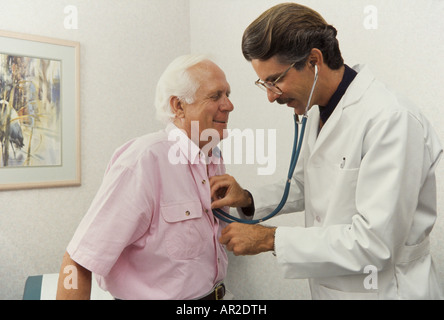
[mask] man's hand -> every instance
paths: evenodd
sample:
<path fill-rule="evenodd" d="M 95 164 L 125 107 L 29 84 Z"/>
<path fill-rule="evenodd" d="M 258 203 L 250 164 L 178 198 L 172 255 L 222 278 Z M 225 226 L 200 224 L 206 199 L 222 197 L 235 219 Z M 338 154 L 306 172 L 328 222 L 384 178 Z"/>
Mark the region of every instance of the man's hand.
<path fill-rule="evenodd" d="M 236 255 L 252 255 L 268 251 L 272 251 L 274 248 L 274 241 L 276 228 L 265 227 L 261 225 L 252 225 L 237 223 L 232 223 L 223 229 L 219 240 L 221 244 L 224 244 L 228 250 L 233 252 Z"/>
<path fill-rule="evenodd" d="M 210 183 L 212 203 L 212 209 L 221 208 L 225 206 L 236 207 L 247 207 L 252 204 L 252 200 L 247 191 L 242 188 L 232 176 L 226 174 L 222 175 L 210 177 Z"/>

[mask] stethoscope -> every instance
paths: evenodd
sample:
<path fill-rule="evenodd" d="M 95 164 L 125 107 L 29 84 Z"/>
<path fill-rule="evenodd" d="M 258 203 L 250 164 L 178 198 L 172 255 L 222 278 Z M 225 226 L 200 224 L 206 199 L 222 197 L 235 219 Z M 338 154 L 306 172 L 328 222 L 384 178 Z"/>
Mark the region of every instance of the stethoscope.
<path fill-rule="evenodd" d="M 231 215 L 220 209 L 213 209 L 213 214 L 219 219 L 227 223 L 238 222 L 246 224 L 255 224 L 263 222 L 273 217 L 282 210 L 287 200 L 289 194 L 291 182 L 293 175 L 300 153 L 306 126 L 307 118 L 308 118 L 307 113 L 309 109 L 312 98 L 313 93 L 318 79 L 318 70 L 317 65 L 314 65 L 315 69 L 315 73 L 314 80 L 309 97 L 305 111 L 300 122 L 299 123 L 298 115 L 294 113 L 294 124 L 295 126 L 294 139 L 290 164 L 285 187 L 283 195 L 280 202 L 276 208 L 269 214 L 265 217 L 261 219 L 251 220 L 242 219 Z M 298 139 L 299 128 L 299 124 L 301 124 L 301 133 Z"/>

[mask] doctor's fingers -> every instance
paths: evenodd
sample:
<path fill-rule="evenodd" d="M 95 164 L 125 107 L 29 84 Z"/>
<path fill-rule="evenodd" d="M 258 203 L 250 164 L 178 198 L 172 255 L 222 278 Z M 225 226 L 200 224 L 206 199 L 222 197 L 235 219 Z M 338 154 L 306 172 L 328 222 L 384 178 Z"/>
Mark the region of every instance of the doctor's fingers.
<path fill-rule="evenodd" d="M 232 205 L 234 201 L 229 197 L 223 197 L 225 198 L 213 200 L 211 204 L 211 209 L 221 208 L 227 206 L 232 206 Z"/>
<path fill-rule="evenodd" d="M 242 241 L 231 228 L 230 229 L 231 224 L 225 228 L 222 232 L 220 239 L 219 237 L 219 242 L 225 246 L 227 250 L 233 252 L 236 256 L 241 255 L 244 253 L 243 245 Z"/>
<path fill-rule="evenodd" d="M 222 230 L 220 240 L 221 244 L 226 244 L 228 250 L 232 251 L 236 255 L 252 255 L 273 250 L 276 227 L 271 227 L 259 225 L 253 225 L 238 223 L 232 223 Z"/>
<path fill-rule="evenodd" d="M 241 193 L 243 189 L 240 186 L 237 182 L 232 176 L 228 175 L 223 175 L 219 176 L 214 176 L 210 178 L 210 186 L 211 196 L 213 200 L 225 197 L 229 194 L 236 196 L 237 193 Z"/>
<path fill-rule="evenodd" d="M 235 243 L 235 241 L 231 241 L 227 244 L 226 245 L 226 249 L 229 251 L 234 252 L 232 253 L 236 256 L 244 255 L 242 248 L 241 250 L 241 245 L 243 244 Z"/>
<path fill-rule="evenodd" d="M 219 240 L 222 244 L 225 244 L 227 250 L 232 251 L 236 256 L 243 255 L 251 255 L 256 254 L 259 253 L 252 249 L 251 243 L 240 237 L 235 236 L 233 237 L 225 236 L 221 236 Z"/>
<path fill-rule="evenodd" d="M 240 223 L 234 222 L 229 224 L 224 228 L 222 229 L 221 233 L 221 237 L 219 238 L 219 242 L 222 244 L 226 244 L 230 241 L 232 237 L 234 237 L 237 233 L 236 229 L 238 229 L 238 225 L 242 225 Z"/>
<path fill-rule="evenodd" d="M 221 208 L 225 206 L 234 207 L 244 207 L 248 206 L 248 202 L 249 198 L 248 193 L 242 189 L 236 190 L 238 191 L 233 191 L 229 188 L 225 189 L 221 188 L 218 192 L 217 190 L 214 195 L 212 193 L 211 198 L 212 201 L 211 206 L 212 209 Z M 219 193 L 220 190 L 226 190 L 224 191 Z"/>
<path fill-rule="evenodd" d="M 213 176 L 209 178 L 211 191 L 216 190 L 221 187 L 226 187 L 234 183 L 235 181 L 235 179 L 231 176 L 227 174 L 223 174 L 225 175 L 219 175 Z"/>
<path fill-rule="evenodd" d="M 219 242 L 225 245 L 228 250 L 233 252 L 236 256 L 241 255 L 255 254 L 251 248 L 252 244 L 249 234 L 255 227 L 241 223 L 233 222 L 223 229 L 221 233 L 221 237 L 219 238 Z"/>

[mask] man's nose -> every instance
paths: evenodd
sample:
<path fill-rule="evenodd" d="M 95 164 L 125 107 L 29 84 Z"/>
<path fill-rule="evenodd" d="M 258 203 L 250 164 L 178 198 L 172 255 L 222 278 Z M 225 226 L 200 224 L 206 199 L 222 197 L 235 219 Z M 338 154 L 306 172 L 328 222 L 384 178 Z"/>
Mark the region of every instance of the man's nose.
<path fill-rule="evenodd" d="M 276 93 L 275 93 L 269 89 L 267 89 L 267 97 L 270 103 L 272 103 L 277 99 L 281 96 L 280 95 Z"/>
<path fill-rule="evenodd" d="M 225 99 L 225 100 L 222 105 L 221 109 L 222 111 L 226 111 L 230 112 L 234 110 L 234 106 L 231 101 L 227 96 Z"/>

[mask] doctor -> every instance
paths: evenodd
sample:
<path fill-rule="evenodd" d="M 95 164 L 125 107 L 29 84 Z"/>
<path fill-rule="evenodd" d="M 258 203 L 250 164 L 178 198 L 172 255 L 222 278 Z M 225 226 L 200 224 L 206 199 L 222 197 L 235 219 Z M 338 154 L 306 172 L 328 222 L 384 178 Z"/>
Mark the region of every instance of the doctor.
<path fill-rule="evenodd" d="M 407 100 L 392 93 L 374 77 L 368 67 L 360 65 L 351 68 L 343 63 L 334 27 L 330 25 L 316 12 L 309 8 L 293 3 L 284 3 L 271 8 L 254 21 L 245 31 L 242 43 L 243 55 L 250 61 L 259 78 L 255 83 L 266 91 L 269 101 L 288 105 L 299 115 L 303 115 L 317 68 L 318 78 L 310 108 L 302 153 L 293 178 L 289 199 L 282 212 L 286 213 L 305 210 L 305 227 L 269 227 L 232 223 L 223 230 L 220 242 L 237 255 L 247 255 L 273 250 L 286 278 L 309 278 L 312 299 L 438 299 L 443 297 L 429 249 L 429 235 L 437 218 L 435 170 L 442 153 L 442 148 L 434 131 L 419 109 Z M 227 174 L 210 179 L 214 208 L 225 206 L 244 206 L 251 201 L 236 181 Z M 264 216 L 275 208 L 281 198 L 284 188 L 284 183 L 250 189 L 256 208 L 255 217 Z"/>

